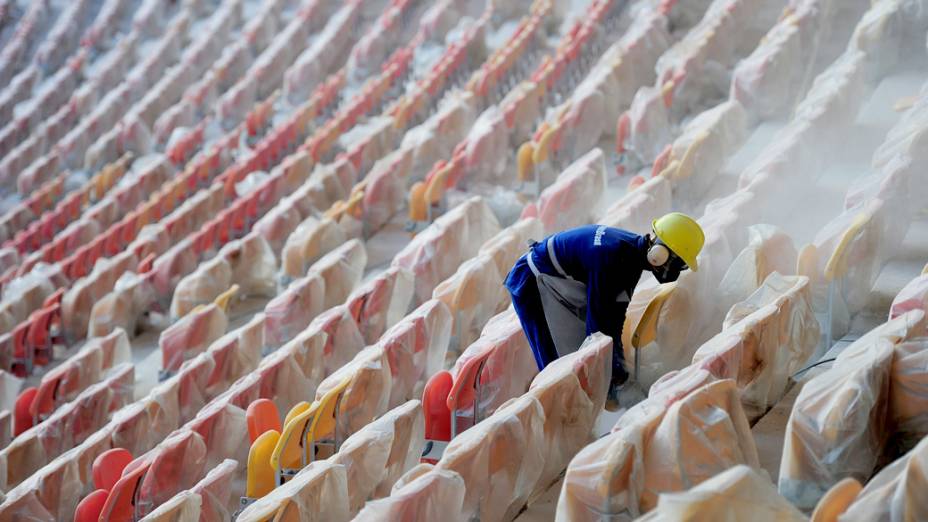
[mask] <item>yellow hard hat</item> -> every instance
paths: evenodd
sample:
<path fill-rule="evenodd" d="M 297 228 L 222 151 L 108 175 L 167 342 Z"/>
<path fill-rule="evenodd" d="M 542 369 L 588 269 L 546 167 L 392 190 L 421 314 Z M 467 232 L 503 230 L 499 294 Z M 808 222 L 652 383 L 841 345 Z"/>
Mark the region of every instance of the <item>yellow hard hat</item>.
<path fill-rule="evenodd" d="M 662 241 L 673 253 L 679 257 L 694 271 L 698 270 L 697 257 L 703 247 L 705 240 L 704 232 L 699 224 L 691 217 L 682 213 L 674 212 L 652 221 L 652 229 L 656 237 Z"/>

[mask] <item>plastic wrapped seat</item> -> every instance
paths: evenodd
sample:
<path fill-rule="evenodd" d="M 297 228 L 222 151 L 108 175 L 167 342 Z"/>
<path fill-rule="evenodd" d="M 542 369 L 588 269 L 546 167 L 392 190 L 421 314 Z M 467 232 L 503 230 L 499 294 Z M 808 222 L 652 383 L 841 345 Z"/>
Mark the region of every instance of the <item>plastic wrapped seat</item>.
<path fill-rule="evenodd" d="M 445 520 L 449 522 L 463 522 L 468 519 L 462 514 L 465 490 L 465 485 L 461 476 L 454 471 L 435 469 L 396 485 L 390 497 L 369 501 L 354 520 L 361 522 L 389 522 L 397 520 Z"/>
<path fill-rule="evenodd" d="M 656 507 L 659 494 L 680 491 L 705 481 L 735 465 L 744 464 L 755 468 L 759 467 L 757 451 L 733 381 L 727 380 L 702 384 L 709 375 L 683 381 L 671 392 L 655 395 L 628 410 L 618 421 L 612 433 L 587 446 L 576 455 L 568 467 L 557 508 L 557 521 L 598 521 L 604 516 L 627 518 L 639 516 Z"/>
<path fill-rule="evenodd" d="M 484 243 L 479 250 L 478 255 L 488 255 L 492 257 L 501 277 L 505 278 L 519 257 L 528 251 L 528 245 L 531 240 L 540 240 L 544 236 L 543 224 L 536 218 L 524 218 L 504 229 Z"/>
<path fill-rule="evenodd" d="M 840 517 L 839 520 L 918 520 L 928 517 L 928 503 L 923 495 L 926 476 L 928 453 L 928 438 L 923 438 L 915 448 L 882 470 L 872 478 Z"/>
<path fill-rule="evenodd" d="M 809 519 L 778 494 L 770 479 L 760 472 L 745 465 L 737 465 L 685 491 L 660 494 L 656 508 L 637 520 L 642 521 L 683 520 L 752 520 L 758 522 L 778 522 L 782 521 L 803 522 Z"/>
<path fill-rule="evenodd" d="M 169 375 L 179 370 L 183 361 L 190 359 L 197 354 L 205 352 L 210 345 L 225 334 L 228 326 L 228 316 L 227 312 L 229 301 L 237 294 L 238 286 L 234 284 L 231 288 L 216 298 L 216 302 L 195 308 L 188 314 L 162 332 L 159 337 L 159 347 L 162 353 L 162 376 Z"/>
<path fill-rule="evenodd" d="M 910 281 L 895 297 L 890 308 L 889 319 L 893 319 L 911 310 L 918 309 L 928 311 L 928 274 L 924 274 Z"/>
<path fill-rule="evenodd" d="M 600 214 L 606 183 L 604 156 L 600 149 L 593 149 L 561 172 L 556 181 L 542 192 L 536 205 L 536 216 L 528 208 L 522 217 L 536 217 L 542 221 L 545 233 L 550 234 L 591 222 Z"/>
<path fill-rule="evenodd" d="M 325 295 L 325 281 L 319 273 L 311 273 L 291 283 L 290 286 L 265 306 L 266 325 L 265 342 L 268 348 L 275 348 L 284 344 L 309 326 L 312 320 L 324 310 L 323 306 Z"/>
<path fill-rule="evenodd" d="M 346 521 L 350 519 L 348 489 L 345 467 L 334 463 L 328 460 L 311 463 L 291 480 L 249 506 L 239 514 L 237 520 L 243 522 L 263 522 L 269 520 L 314 522 Z"/>
<path fill-rule="evenodd" d="M 347 240 L 347 235 L 339 224 L 330 218 L 325 217 L 321 219 L 311 216 L 300 223 L 287 239 L 281 255 L 282 261 L 282 272 L 285 277 L 292 278 L 302 277 L 306 273 L 306 269 L 327 253 L 332 251 Z"/>
<path fill-rule="evenodd" d="M 373 344 L 389 329 L 405 316 L 412 300 L 414 288 L 414 282 L 412 273 L 405 269 L 397 266 L 391 266 L 377 276 L 358 287 L 349 297 L 346 304 L 357 324 L 367 344 Z"/>
<path fill-rule="evenodd" d="M 438 285 L 433 292 L 432 297 L 441 301 L 447 305 L 452 314 L 454 325 L 453 331 L 458 346 L 468 346 L 478 337 L 483 327 L 490 318 L 503 310 L 509 303 L 509 297 L 493 259 L 488 256 L 478 256 L 462 263 L 455 274 Z"/>
<path fill-rule="evenodd" d="M 310 271 L 320 274 L 325 281 L 325 292 L 324 307 L 327 309 L 344 303 L 361 282 L 368 257 L 363 243 L 357 239 L 353 239 L 325 255 L 310 267 Z"/>
<path fill-rule="evenodd" d="M 850 477 L 863 482 L 872 474 L 891 432 L 889 424 L 890 393 L 894 354 L 898 343 L 911 336 L 923 336 L 925 327 L 925 314 L 921 311 L 911 311 L 870 331 L 840 353 L 831 368 L 809 380 L 799 393 L 787 424 L 778 485 L 779 491 L 801 509 L 812 509 L 826 491 L 843 478 Z"/>

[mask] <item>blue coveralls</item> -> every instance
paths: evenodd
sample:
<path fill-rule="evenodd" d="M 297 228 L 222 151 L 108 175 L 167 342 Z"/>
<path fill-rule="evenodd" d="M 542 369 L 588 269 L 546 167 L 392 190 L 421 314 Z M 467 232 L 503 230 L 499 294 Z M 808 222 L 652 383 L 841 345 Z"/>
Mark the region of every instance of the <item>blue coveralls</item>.
<path fill-rule="evenodd" d="M 586 336 L 599 331 L 611 337 L 614 343 L 613 358 L 613 379 L 623 383 L 627 376 L 621 342 L 621 333 L 629 301 L 645 267 L 648 238 L 619 229 L 595 225 L 588 225 L 554 234 L 552 243 L 560 269 L 575 280 L 585 283 L 587 294 L 586 319 Z M 518 260 L 507 277 L 505 283 L 540 370 L 558 357 L 544 312 L 535 276 L 526 258 L 529 254 L 540 273 L 561 278 L 549 255 L 547 239 L 533 244 L 528 253 Z"/>

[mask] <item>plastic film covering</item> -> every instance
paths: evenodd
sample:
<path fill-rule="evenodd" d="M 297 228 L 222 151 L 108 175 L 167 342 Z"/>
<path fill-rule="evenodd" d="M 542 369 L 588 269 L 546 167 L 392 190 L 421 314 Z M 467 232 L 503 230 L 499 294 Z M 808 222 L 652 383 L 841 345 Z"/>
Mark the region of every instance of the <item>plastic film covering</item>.
<path fill-rule="evenodd" d="M 572 93 L 564 117 L 568 130 L 562 136 L 558 153 L 568 158 L 578 157 L 596 146 L 605 128 L 610 125 L 603 119 L 606 103 L 603 93 L 592 85 L 585 82 L 579 85 Z"/>
<path fill-rule="evenodd" d="M 3 370 L 0 370 L 0 411 L 12 412 L 15 403 L 21 387 L 23 380 Z M 7 439 L 10 436 L 6 435 Z M 76 368 L 74 370 L 80 370 Z"/>
<path fill-rule="evenodd" d="M 801 67 L 803 51 L 803 39 L 799 24 L 801 20 L 794 15 L 785 17 L 769 30 L 765 37 L 749 56 L 740 61 L 734 70 L 731 83 L 731 98 L 741 103 L 753 119 L 765 120 L 775 118 L 787 112 L 797 103 L 803 88 L 803 67 Z"/>
<path fill-rule="evenodd" d="M 424 473 L 419 473 L 415 478 L 411 478 L 403 484 L 398 483 L 389 497 L 376 500 L 369 501 L 354 520 L 358 522 L 390 522 L 398 520 L 441 520 L 451 522 L 464 522 L 469 519 L 463 515 L 463 506 L 465 491 L 464 479 L 457 472 L 440 469 L 431 469 Z"/>
<path fill-rule="evenodd" d="M 538 482 L 544 467 L 546 446 L 544 432 L 545 415 L 541 402 L 536 398 L 530 395 L 516 398 L 506 404 L 489 417 L 459 435 L 450 442 L 435 470 L 449 470 L 458 473 L 464 480 L 466 486 L 464 503 L 461 515 L 466 520 L 476 516 L 488 520 L 510 520 L 522 509 Z M 449 512 L 450 516 L 457 517 L 459 513 Z"/>
<path fill-rule="evenodd" d="M 650 164 L 657 158 L 664 147 L 674 140 L 670 111 L 665 101 L 667 95 L 661 85 L 644 87 L 638 90 L 628 111 L 622 116 L 620 120 L 628 119 L 627 134 L 618 136 L 618 143 L 624 147 L 625 161 L 634 166 L 646 165 Z"/>
<path fill-rule="evenodd" d="M 267 347 L 275 348 L 280 346 L 292 339 L 300 332 L 306 329 L 314 318 L 318 316 L 324 309 L 325 287 L 325 281 L 319 273 L 312 273 L 291 283 L 289 287 L 265 306 L 264 312 L 266 319 L 265 343 Z"/>
<path fill-rule="evenodd" d="M 50 266 L 42 263 L 25 275 L 14 279 L 3 286 L 2 295 L 2 303 L 0 303 L 0 324 L 3 328 L 2 332 L 9 332 L 18 324 L 25 319 L 34 311 L 39 309 L 46 298 L 63 285 L 64 281 L 57 266 Z"/>
<path fill-rule="evenodd" d="M 215 304 L 210 304 L 199 309 L 194 310 L 166 329 L 159 335 L 159 345 L 162 355 L 162 370 L 170 372 L 177 371 L 183 361 L 203 352 L 216 340 L 224 335 L 228 326 L 228 318 L 225 312 Z"/>
<path fill-rule="evenodd" d="M 527 252 L 530 240 L 540 240 L 544 234 L 543 226 L 540 220 L 531 217 L 522 219 L 506 228 L 488 240 L 481 246 L 478 255 L 489 255 L 493 260 L 501 277 L 505 278 L 519 257 Z"/>
<path fill-rule="evenodd" d="M 303 522 L 336 522 L 350 520 L 348 484 L 345 466 L 336 464 L 330 459 L 310 463 L 288 482 L 276 488 L 270 493 L 245 509 L 236 520 L 240 522 L 262 522 L 273 519 L 288 520 L 299 520 Z"/>
<path fill-rule="evenodd" d="M 319 218 L 311 216 L 304 220 L 287 239 L 282 252 L 282 270 L 284 278 L 296 278 L 301 277 L 306 273 L 306 269 L 327 253 L 332 251 L 347 241 L 348 235 L 338 223 L 327 217 Z"/>
<path fill-rule="evenodd" d="M 242 297 L 274 297 L 277 292 L 277 282 L 276 278 L 277 262 L 274 252 L 265 238 L 255 233 L 251 233 L 241 239 L 229 243 L 221 249 L 218 256 L 226 259 L 231 267 L 233 281 L 240 286 Z"/>
<path fill-rule="evenodd" d="M 612 433 L 583 448 L 569 464 L 558 504 L 556 520 L 577 522 L 602 520 L 604 516 L 619 520 L 637 517 L 655 508 L 660 494 L 681 491 L 699 484 L 738 464 L 759 468 L 757 451 L 733 381 L 727 380 L 698 385 L 709 376 L 704 373 L 702 378 L 690 379 L 681 387 L 671 387 L 667 393 L 654 395 L 628 410 L 619 420 Z M 687 393 L 685 388 L 695 384 L 695 388 Z"/>
<path fill-rule="evenodd" d="M 122 364 L 112 369 L 106 379 L 86 389 L 72 401 L 59 407 L 43 422 L 20 434 L 7 447 L 0 450 L 0 490 L 8 491 L 104 426 L 112 412 L 121 408 L 132 400 L 134 381 L 134 367 L 130 364 Z"/>
<path fill-rule="evenodd" d="M 874 86 L 867 81 L 866 76 L 867 55 L 862 52 L 849 49 L 815 79 L 808 93 L 796 107 L 792 121 L 801 122 L 805 121 L 813 124 L 811 128 L 825 144 L 836 145 L 840 143 L 834 133 L 852 124 L 860 106 L 860 100 L 867 99 Z M 809 143 L 803 143 L 805 147 L 813 146 Z"/>
<path fill-rule="evenodd" d="M 264 359 L 255 373 L 258 374 L 262 397 L 268 398 L 274 401 L 280 411 L 287 411 L 295 403 L 306 400 L 314 395 L 318 386 L 325 377 L 325 355 L 326 335 L 318 330 L 308 329 L 274 353 Z"/>
<path fill-rule="evenodd" d="M 748 137 L 748 117 L 742 105 L 735 100 L 729 100 L 700 113 L 686 124 L 678 138 L 673 142 L 667 168 L 662 173 L 670 177 L 676 195 L 691 200 L 695 197 L 706 193 L 730 157 L 734 155 Z"/>
<path fill-rule="evenodd" d="M 485 255 L 480 255 L 464 262 L 452 276 L 438 285 L 433 292 L 432 297 L 445 303 L 451 312 L 454 323 L 453 330 L 458 346 L 468 346 L 478 338 L 483 327 L 491 317 L 501 312 L 508 306 L 509 297 L 493 258 Z"/>
<path fill-rule="evenodd" d="M 201 354 L 187 361 L 180 366 L 178 384 L 178 401 L 181 419 L 185 420 L 194 417 L 197 413 L 209 400 L 211 396 L 208 392 L 209 381 L 216 369 L 217 365 L 214 359 L 207 354 Z"/>
<path fill-rule="evenodd" d="M 370 236 L 387 224 L 402 207 L 407 193 L 407 188 L 414 156 L 408 149 L 397 149 L 387 155 L 376 162 L 365 179 L 366 186 L 364 191 L 361 218 L 364 225 L 364 236 Z"/>
<path fill-rule="evenodd" d="M 492 105 L 479 115 L 468 132 L 465 140 L 464 155 L 465 170 L 470 181 L 491 183 L 501 181 L 506 171 L 508 155 L 512 152 L 509 145 L 509 132 L 505 121 L 504 114 L 498 105 Z"/>
<path fill-rule="evenodd" d="M 193 246 L 193 237 L 187 237 L 176 244 L 155 260 L 151 271 L 152 282 L 156 289 L 159 300 L 169 301 L 182 280 L 197 269 L 199 261 L 198 256 Z"/>
<path fill-rule="evenodd" d="M 591 222 L 601 213 L 606 184 L 605 164 L 603 152 L 597 148 L 589 152 L 576 161 L 560 174 L 555 182 L 543 191 L 537 203 L 537 217 L 542 221 L 546 235 Z"/>
<path fill-rule="evenodd" d="M 666 176 L 657 176 L 649 179 L 639 186 L 631 190 L 608 208 L 598 222 L 606 226 L 618 228 L 640 234 L 650 233 L 652 220 L 657 216 L 667 213 L 672 209 L 672 184 L 670 178 Z"/>
<path fill-rule="evenodd" d="M 185 490 L 193 487 L 203 473 L 206 462 L 207 447 L 203 438 L 195 432 L 182 430 L 173 434 L 148 453 L 137 458 L 138 461 L 150 461 L 150 468 L 145 474 L 138 488 L 135 503 L 138 512 L 147 514 L 173 497 L 178 490 Z"/>
<path fill-rule="evenodd" d="M 480 377 L 480 403 L 477 409 L 484 414 L 490 414 L 506 402 L 525 393 L 538 373 L 538 369 L 517 315 L 511 308 L 490 319 L 478 339 L 464 350 L 450 372 L 457 378 L 472 359 L 486 358 Z M 459 410 L 453 413 L 459 416 L 472 416 L 473 404 L 472 400 L 458 404 Z"/>
<path fill-rule="evenodd" d="M 418 462 L 424 443 L 424 419 L 420 402 L 414 399 L 388 412 L 383 416 L 367 425 L 346 440 L 332 459 L 334 463 L 344 465 L 346 470 L 351 514 L 356 514 L 368 499 L 389 494 L 391 488 L 401 475 L 415 466 Z"/>
<path fill-rule="evenodd" d="M 108 336 L 91 339 L 76 353 L 43 376 L 40 385 L 40 389 L 47 387 L 54 389 L 54 404 L 72 400 L 81 392 L 102 380 L 106 371 L 117 365 L 131 361 L 131 347 L 124 331 L 118 330 Z M 9 379 L 15 379 L 12 398 L 16 396 L 22 381 L 3 372 L 4 383 Z M 1 403 L 0 409 L 7 409 Z M 11 404 L 8 411 L 12 411 Z"/>
<path fill-rule="evenodd" d="M 873 3 L 857 24 L 847 47 L 864 51 L 868 56 L 868 66 L 874 67 L 869 76 L 876 82 L 898 67 L 898 64 L 916 53 L 923 52 L 924 44 L 922 35 L 928 27 L 928 15 L 924 10 L 924 3 L 919 0 L 912 1 L 898 0 L 886 0 Z"/>
<path fill-rule="evenodd" d="M 542 492 L 562 473 L 576 453 L 592 440 L 595 421 L 603 409 L 612 371 L 612 339 L 600 333 L 589 336 L 578 350 L 551 363 L 534 379 L 528 393 L 540 400 L 545 414 L 544 431 L 545 435 L 544 468 L 535 490 L 536 494 Z"/>
<path fill-rule="evenodd" d="M 231 520 L 232 513 L 228 510 L 232 493 L 232 485 L 238 466 L 238 461 L 227 459 L 214 468 L 199 482 L 190 490 L 201 497 L 201 502 L 199 520 L 208 521 Z"/>
<path fill-rule="evenodd" d="M 716 298 L 721 308 L 727 310 L 736 303 L 746 299 L 760 287 L 771 273 L 789 274 L 794 272 L 797 262 L 797 251 L 790 237 L 776 227 L 769 225 L 754 225 L 748 228 L 748 244 L 734 259 L 720 282 Z"/>
<path fill-rule="evenodd" d="M 392 380 L 389 403 L 389 407 L 394 407 L 412 398 L 421 396 L 425 383 L 430 376 L 442 369 L 445 361 L 451 337 L 452 317 L 447 307 L 440 301 L 433 299 L 425 303 L 412 312 L 384 334 L 377 344 L 384 350 L 389 361 Z"/>
<path fill-rule="evenodd" d="M 366 345 L 362 335 L 348 308 L 343 305 L 328 310 L 315 319 L 308 330 L 325 333 L 326 337 L 324 352 L 325 368 L 326 376 L 331 374 L 352 360 Z"/>
<path fill-rule="evenodd" d="M 891 432 L 889 422 L 890 392 L 894 354 L 896 344 L 910 336 L 924 335 L 926 315 L 921 311 L 912 311 L 873 329 L 840 353 L 831 368 L 809 380 L 799 393 L 787 424 L 778 485 L 779 492 L 801 509 L 812 509 L 823 495 L 840 480 L 849 477 L 865 482 L 872 474 Z"/>
<path fill-rule="evenodd" d="M 894 355 L 890 387 L 890 406 L 889 411 L 897 442 L 904 448 L 910 448 L 928 434 L 928 338 L 920 337 L 897 345 Z"/>
<path fill-rule="evenodd" d="M 389 408 L 389 402 L 393 384 L 393 378 L 391 374 L 390 360 L 383 345 L 374 345 L 364 349 L 350 362 L 329 375 L 317 388 L 315 400 L 320 400 L 326 393 L 347 379 L 349 383 L 342 394 L 337 415 L 337 436 L 342 437 L 353 434 L 373 420 L 384 414 Z"/>
<path fill-rule="evenodd" d="M 922 520 L 928 518 L 928 503 L 924 494 L 926 481 L 928 481 L 928 438 L 924 438 L 916 447 L 881 471 L 869 481 L 853 502 L 839 519 L 840 521 L 865 520 Z"/>
<path fill-rule="evenodd" d="M 233 279 L 232 265 L 222 256 L 218 256 L 199 266 L 196 271 L 180 280 L 175 289 L 170 309 L 172 317 L 177 318 L 183 317 L 190 313 L 196 306 L 210 303 L 223 292 L 231 287 Z"/>
<path fill-rule="evenodd" d="M 811 294 L 807 278 L 800 276 L 783 276 L 773 273 L 749 299 L 733 307 L 726 321 L 723 331 L 698 348 L 693 358 L 693 364 L 706 369 L 718 379 L 733 379 L 737 383 L 746 415 L 751 422 L 756 421 L 785 394 L 789 386 L 790 376 L 801 368 L 812 354 L 819 341 L 819 328 L 811 304 Z"/>
<path fill-rule="evenodd" d="M 395 256 L 392 264 L 410 270 L 415 276 L 415 303 L 419 304 L 429 299 L 435 287 L 442 281 L 452 275 L 463 261 L 476 255 L 481 245 L 500 231 L 500 227 L 488 204 L 480 196 L 475 196 L 455 207 L 437 219 L 425 229 L 417 234 L 409 244 Z"/>
<path fill-rule="evenodd" d="M 890 308 L 889 319 L 893 319 L 909 311 L 919 309 L 924 311 L 928 311 L 928 274 L 924 274 L 910 281 L 897 295 L 894 299 Z"/>
<path fill-rule="evenodd" d="M 664 520 L 751 520 L 757 522 L 806 522 L 808 518 L 777 493 L 775 487 L 765 472 L 756 470 L 746 465 L 737 465 L 687 490 L 673 493 L 660 493 L 656 508 L 637 520 L 641 522 L 654 522 Z"/>
<path fill-rule="evenodd" d="M 140 521 L 147 522 L 161 522 L 190 521 L 199 520 L 202 513 L 202 496 L 191 491 L 184 491 L 171 498 L 143 517 Z"/>
<path fill-rule="evenodd" d="M 273 252 L 280 252 L 291 233 L 298 227 L 302 220 L 299 210 L 289 199 L 284 199 L 277 205 L 272 208 L 260 219 L 255 223 L 254 227 L 255 233 L 265 238 Z"/>
<path fill-rule="evenodd" d="M 903 113 L 896 124 L 889 130 L 883 142 L 873 154 L 872 165 L 875 171 L 882 171 L 895 160 L 902 157 L 915 155 L 919 158 L 923 157 L 919 152 L 924 149 L 919 145 L 925 141 L 928 131 L 928 92 L 924 86 L 919 93 L 916 102 L 910 109 Z"/>
<path fill-rule="evenodd" d="M 476 117 L 473 102 L 473 94 L 468 90 L 450 92 L 442 98 L 437 111 L 424 122 L 405 133 L 401 143 L 401 150 L 411 150 L 413 154 L 412 171 L 417 179 L 425 174 L 438 161 L 450 156 L 454 147 L 466 137 L 468 131 L 473 125 Z"/>
<path fill-rule="evenodd" d="M 339 305 L 345 302 L 353 291 L 360 285 L 367 262 L 367 253 L 363 243 L 359 240 L 353 239 L 325 255 L 310 267 L 309 273 L 318 273 L 325 281 L 325 292 L 324 307 L 329 308 Z"/>
<path fill-rule="evenodd" d="M 363 284 L 352 293 L 346 303 L 367 344 L 374 344 L 387 330 L 393 326 L 405 316 L 412 300 L 414 288 L 413 274 L 408 270 L 397 266 L 391 266 L 372 279 Z"/>
<path fill-rule="evenodd" d="M 92 337 L 105 336 L 118 329 L 135 334 L 137 330 L 138 320 L 157 300 L 157 294 L 150 277 L 141 276 L 132 272 L 126 272 L 117 280 L 114 290 L 93 304 L 88 325 L 88 335 Z"/>

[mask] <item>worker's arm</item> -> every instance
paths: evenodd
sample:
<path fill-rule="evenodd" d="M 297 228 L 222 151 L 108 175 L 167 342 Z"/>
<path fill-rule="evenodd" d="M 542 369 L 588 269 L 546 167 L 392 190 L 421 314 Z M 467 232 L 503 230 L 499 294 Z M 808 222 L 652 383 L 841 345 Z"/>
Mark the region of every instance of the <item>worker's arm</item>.
<path fill-rule="evenodd" d="M 612 337 L 615 345 L 621 345 L 621 332 L 628 303 L 628 297 L 623 295 L 622 301 L 618 301 L 620 294 L 625 294 L 621 286 L 621 278 L 617 277 L 614 266 L 611 271 L 606 268 L 594 270 L 588 275 L 587 294 L 587 335 L 598 332 Z"/>

